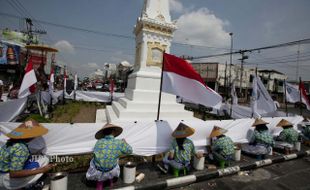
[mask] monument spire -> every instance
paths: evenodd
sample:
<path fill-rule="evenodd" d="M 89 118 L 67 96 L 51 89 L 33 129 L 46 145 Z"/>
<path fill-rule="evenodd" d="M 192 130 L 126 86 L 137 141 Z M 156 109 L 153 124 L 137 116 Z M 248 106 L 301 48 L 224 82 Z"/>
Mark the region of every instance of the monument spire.
<path fill-rule="evenodd" d="M 142 16 L 144 15 L 151 19 L 156 19 L 160 18 L 164 20 L 167 23 L 171 23 L 171 19 L 169 11 L 169 0 L 144 0 L 144 6 L 142 14 Z"/>
<path fill-rule="evenodd" d="M 134 28 L 134 33 L 136 37 L 136 52 L 134 70 L 132 74 L 128 76 L 128 84 L 125 93 L 125 97 L 118 100 L 118 102 L 113 101 L 112 106 L 107 106 L 106 110 L 106 114 L 108 122 L 118 119 L 128 119 L 132 118 L 137 119 L 156 119 L 159 95 L 159 91 L 161 75 L 161 71 L 163 52 L 169 53 L 174 31 L 177 29 L 175 23 L 171 21 L 169 10 L 169 0 L 145 0 L 141 16 L 137 20 L 137 22 Z M 184 110 L 184 105 L 176 103 L 176 96 L 164 93 L 162 94 L 161 113 L 161 119 L 174 118 L 192 118 L 194 113 Z"/>

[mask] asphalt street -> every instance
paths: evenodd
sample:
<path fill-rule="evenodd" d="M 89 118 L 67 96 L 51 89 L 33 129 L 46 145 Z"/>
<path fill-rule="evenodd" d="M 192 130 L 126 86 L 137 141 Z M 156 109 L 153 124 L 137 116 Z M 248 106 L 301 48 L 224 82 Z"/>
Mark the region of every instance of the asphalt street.
<path fill-rule="evenodd" d="M 228 176 L 226 177 L 209 180 L 204 182 L 191 184 L 185 187 L 175 188 L 176 189 L 191 190 L 189 189 L 205 190 L 203 189 L 214 190 L 260 190 L 264 189 L 273 190 L 306 190 L 310 189 L 310 157 L 299 159 L 276 164 L 262 168 L 250 171 L 241 172 L 237 175 Z"/>
<path fill-rule="evenodd" d="M 195 189 L 200 190 L 204 189 L 221 190 L 259 190 L 263 189 L 288 190 L 303 190 L 310 189 L 310 183 L 309 179 L 310 175 L 310 156 L 289 161 L 274 164 L 257 169 L 248 171 L 242 171 L 237 174 L 233 175 L 209 180 L 198 183 L 190 184 L 175 188 L 173 189 L 181 189 L 186 190 Z M 156 167 L 156 163 L 142 163 L 137 165 L 137 173 L 145 173 L 145 178 L 140 183 L 136 182 L 132 184 L 124 184 L 122 181 L 122 175 L 114 185 L 114 188 L 123 187 L 130 185 L 145 185 L 168 179 L 174 178 L 172 174 L 164 174 Z M 68 190 L 88 190 L 96 188 L 94 183 L 85 182 L 85 171 L 80 173 L 70 173 L 68 183 Z M 240 165 L 256 161 L 257 159 L 242 155 L 241 161 L 233 163 L 232 165 Z M 202 171 L 197 171 L 193 170 L 190 174 L 195 174 L 201 172 L 208 172 L 213 170 L 206 169 Z M 281 155 L 280 153 L 276 153 L 272 156 L 268 156 L 270 158 Z M 310 148 L 302 145 L 302 150 L 307 150 Z M 206 163 L 206 168 L 208 164 Z"/>

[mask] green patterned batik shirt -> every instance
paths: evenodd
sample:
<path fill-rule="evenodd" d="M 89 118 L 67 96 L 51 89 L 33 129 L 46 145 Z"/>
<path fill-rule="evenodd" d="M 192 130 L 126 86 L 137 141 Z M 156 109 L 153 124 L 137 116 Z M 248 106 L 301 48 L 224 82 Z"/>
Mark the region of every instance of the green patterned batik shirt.
<path fill-rule="evenodd" d="M 306 125 L 304 131 L 305 132 L 303 132 L 306 137 L 310 138 L 310 125 Z"/>
<path fill-rule="evenodd" d="M 94 148 L 94 160 L 93 160 L 96 167 L 102 171 L 108 171 L 114 168 L 118 163 L 118 158 L 123 155 L 130 154 L 132 153 L 132 147 L 122 140 L 116 139 L 115 139 L 113 135 L 108 135 L 101 139 L 97 141 L 97 142 Z"/>
<path fill-rule="evenodd" d="M 229 156 L 233 154 L 234 154 L 234 144 L 232 140 L 229 137 L 225 136 L 220 138 L 219 138 L 215 140 L 213 145 L 212 146 L 212 150 L 220 154 L 225 157 Z"/>
<path fill-rule="evenodd" d="M 30 155 L 29 149 L 28 148 L 26 144 L 22 143 L 16 143 L 11 146 L 8 146 L 4 145 L 4 146 L 0 148 L 0 172 L 18 171 L 23 169 L 25 163 L 28 159 Z"/>
<path fill-rule="evenodd" d="M 183 143 L 183 146 L 184 150 L 180 150 L 176 141 L 176 139 L 173 140 L 170 146 L 170 150 L 169 151 L 174 153 L 174 160 L 179 163 L 186 163 L 190 161 L 192 156 L 195 154 L 195 148 L 193 143 L 190 139 L 186 138 Z"/>
<path fill-rule="evenodd" d="M 293 128 L 292 127 L 290 128 L 284 128 L 280 134 L 278 138 L 279 140 L 284 141 L 288 143 L 294 143 L 298 141 L 298 137 L 299 135 L 297 131 Z"/>
<path fill-rule="evenodd" d="M 269 130 L 266 130 L 259 132 L 256 129 L 254 132 L 254 138 L 256 139 L 253 141 L 259 144 L 262 144 L 272 146 L 274 146 L 275 143 L 272 136 L 268 131 Z"/>

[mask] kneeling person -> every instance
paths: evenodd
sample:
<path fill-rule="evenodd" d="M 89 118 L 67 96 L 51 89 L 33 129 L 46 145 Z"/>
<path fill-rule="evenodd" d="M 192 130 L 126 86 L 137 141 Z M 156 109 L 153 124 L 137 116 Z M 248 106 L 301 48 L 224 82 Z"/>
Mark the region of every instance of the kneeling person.
<path fill-rule="evenodd" d="M 183 169 L 185 174 L 187 170 L 190 170 L 190 163 L 192 156 L 197 156 L 195 157 L 200 158 L 204 155 L 201 153 L 196 153 L 196 151 L 193 143 L 190 139 L 186 138 L 194 134 L 195 130 L 192 128 L 188 126 L 181 122 L 172 134 L 172 138 L 173 136 L 174 138 L 171 143 L 169 151 L 164 158 L 163 161 L 167 170 L 168 169 L 170 165 L 174 171 L 176 176 L 178 176 L 178 171 Z"/>
<path fill-rule="evenodd" d="M 225 163 L 229 165 L 229 162 L 233 159 L 234 151 L 234 144 L 230 137 L 223 135 L 228 131 L 224 129 L 217 126 L 214 126 L 214 127 L 209 137 L 210 137 L 211 141 L 211 154 L 215 161 L 222 167 L 226 166 L 225 165 Z M 213 138 L 216 138 L 213 143 L 212 137 Z"/>
<path fill-rule="evenodd" d="M 249 144 L 242 145 L 242 151 L 248 154 L 258 156 L 264 156 L 271 152 L 271 148 L 273 147 L 275 143 L 272 136 L 268 131 L 268 126 L 267 128 L 266 124 L 270 124 L 261 119 L 256 119 L 252 126 L 253 127 L 255 127 L 254 133 L 251 139 Z"/>
<path fill-rule="evenodd" d="M 299 133 L 293 128 L 293 124 L 288 121 L 284 119 L 282 119 L 277 125 L 277 127 L 282 127 L 283 129 L 279 135 L 280 136 L 276 137 L 276 142 L 275 147 L 278 148 L 286 149 L 292 150 L 294 146 L 294 142 L 295 144 L 297 142 L 299 137 Z"/>
<path fill-rule="evenodd" d="M 102 129 L 97 132 L 95 136 L 98 140 L 95 145 L 93 152 L 93 158 L 90 162 L 90 166 L 86 174 L 86 179 L 91 180 L 98 181 L 97 186 L 99 185 L 102 186 L 102 181 L 110 180 L 110 185 L 113 184 L 112 180 L 119 177 L 120 173 L 120 168 L 118 164 L 118 160 L 120 156 L 127 155 L 132 153 L 132 148 L 124 139 L 120 140 L 121 139 L 114 139 L 121 134 L 123 130 L 121 127 L 110 124 L 106 124 Z"/>
<path fill-rule="evenodd" d="M 48 164 L 49 161 L 47 157 L 42 157 L 35 161 L 33 160 L 28 147 L 27 143 L 37 137 L 45 135 L 49 130 L 45 128 L 40 124 L 33 120 L 29 120 L 24 123 L 20 125 L 9 133 L 5 135 L 9 138 L 6 144 L 0 148 L 0 190 L 2 186 L 7 189 L 17 189 L 25 187 L 29 187 L 35 184 L 40 177 L 51 169 L 54 165 Z"/>

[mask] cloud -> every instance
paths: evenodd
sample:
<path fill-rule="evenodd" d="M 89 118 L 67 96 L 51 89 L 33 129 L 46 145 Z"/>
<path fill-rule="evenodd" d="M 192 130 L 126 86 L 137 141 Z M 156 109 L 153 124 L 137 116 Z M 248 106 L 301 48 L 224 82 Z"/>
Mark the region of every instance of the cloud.
<path fill-rule="evenodd" d="M 87 63 L 87 65 L 91 68 L 98 68 L 100 66 L 96 65 L 98 64 L 93 62 L 91 63 Z"/>
<path fill-rule="evenodd" d="M 126 53 L 125 53 L 121 51 L 117 51 L 113 53 L 110 57 L 109 61 L 115 63 L 119 63 L 125 60 L 129 62 L 129 63 L 133 63 L 134 61 L 134 55 L 133 55 Z"/>
<path fill-rule="evenodd" d="M 75 52 L 75 50 L 72 44 L 69 42 L 65 40 L 63 40 L 56 42 L 54 45 L 54 47 L 58 49 L 61 53 L 67 53 L 74 54 Z"/>
<path fill-rule="evenodd" d="M 230 38 L 229 33 L 224 30 L 224 26 L 229 25 L 229 22 L 221 19 L 217 17 L 211 12 L 206 8 L 201 8 L 197 10 L 185 13 L 186 14 L 181 15 L 177 21 L 178 30 L 176 30 L 174 40 L 180 42 L 200 45 L 220 47 L 230 47 Z"/>
<path fill-rule="evenodd" d="M 171 11 L 178 13 L 182 13 L 184 10 L 183 4 L 177 0 L 169 0 L 169 6 Z"/>

